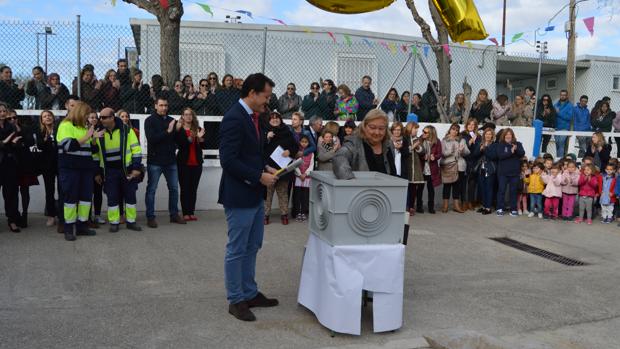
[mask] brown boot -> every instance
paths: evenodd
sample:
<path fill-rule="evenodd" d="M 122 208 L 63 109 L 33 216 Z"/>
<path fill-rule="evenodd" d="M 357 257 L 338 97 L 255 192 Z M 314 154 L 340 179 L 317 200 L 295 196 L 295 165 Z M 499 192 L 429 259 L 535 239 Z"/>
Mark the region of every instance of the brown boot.
<path fill-rule="evenodd" d="M 447 213 L 448 211 L 449 204 L 449 200 L 445 199 L 443 201 L 442 211 L 443 213 Z"/>
<path fill-rule="evenodd" d="M 462 209 L 460 200 L 454 200 L 454 204 L 453 211 L 460 213 L 464 213 L 465 211 Z"/>
<path fill-rule="evenodd" d="M 462 205 L 462 209 L 463 211 L 467 211 L 471 209 L 471 204 L 468 202 L 463 202 Z"/>

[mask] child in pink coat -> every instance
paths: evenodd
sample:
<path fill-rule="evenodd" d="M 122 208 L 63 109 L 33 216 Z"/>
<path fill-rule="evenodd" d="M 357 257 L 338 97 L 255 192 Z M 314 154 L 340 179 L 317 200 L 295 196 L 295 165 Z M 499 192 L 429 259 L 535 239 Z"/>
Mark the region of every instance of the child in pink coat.
<path fill-rule="evenodd" d="M 548 174 L 544 173 L 542 176 L 543 181 L 546 185 L 545 189 L 542 194 L 545 198 L 544 207 L 544 214 L 546 218 L 554 219 L 558 219 L 559 203 L 560 199 L 562 196 L 562 176 L 560 173 L 560 169 L 559 165 L 553 165 L 550 170 Z"/>
<path fill-rule="evenodd" d="M 578 184 L 579 188 L 579 216 L 576 218 L 575 223 L 579 223 L 583 222 L 583 216 L 585 210 L 587 224 L 592 224 L 592 212 L 593 202 L 599 191 L 599 182 L 598 177 L 595 173 L 595 168 L 593 164 L 582 165 L 582 172 L 580 176 Z"/>
<path fill-rule="evenodd" d="M 573 217 L 574 207 L 576 199 L 579 189 L 578 185 L 580 174 L 574 161 L 570 160 L 567 164 L 562 174 L 562 218 L 565 220 L 571 220 Z"/>

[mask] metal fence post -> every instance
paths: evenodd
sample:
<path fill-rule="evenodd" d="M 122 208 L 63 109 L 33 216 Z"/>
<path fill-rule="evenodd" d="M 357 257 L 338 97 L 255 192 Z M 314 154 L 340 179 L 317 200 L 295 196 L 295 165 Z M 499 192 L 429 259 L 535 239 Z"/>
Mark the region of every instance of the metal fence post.
<path fill-rule="evenodd" d="M 267 46 L 267 31 L 268 29 L 265 25 L 264 29 L 263 46 L 262 65 L 261 71 L 264 75 L 265 73 L 266 60 Z"/>
<path fill-rule="evenodd" d="M 412 104 L 412 99 L 414 92 L 413 93 L 414 85 L 415 74 L 416 62 L 415 56 L 412 62 L 412 68 L 410 86 L 408 109 L 407 115 L 411 114 Z M 413 52 L 415 46 L 415 55 L 416 54 L 417 55 L 418 44 L 416 42 L 414 47 L 413 44 L 411 47 Z"/>
<path fill-rule="evenodd" d="M 77 94 L 80 99 L 81 97 L 81 29 L 80 25 L 81 21 L 79 13 L 77 16 L 77 24 L 76 28 L 77 32 L 76 34 L 77 40 L 77 75 L 76 82 L 77 80 Z"/>

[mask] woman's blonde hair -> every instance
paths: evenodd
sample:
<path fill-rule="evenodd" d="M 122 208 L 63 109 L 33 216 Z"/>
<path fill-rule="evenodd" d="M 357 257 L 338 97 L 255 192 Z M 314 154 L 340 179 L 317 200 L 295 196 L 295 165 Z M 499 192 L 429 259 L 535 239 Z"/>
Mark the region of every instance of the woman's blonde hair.
<path fill-rule="evenodd" d="M 486 135 L 487 133 L 491 133 L 492 137 L 491 138 L 491 143 L 493 143 L 495 138 L 495 131 L 491 128 L 487 128 L 483 131 L 482 138 L 481 142 L 484 143 L 486 140 Z"/>
<path fill-rule="evenodd" d="M 87 123 L 88 117 L 92 110 L 90 106 L 86 103 L 81 101 L 77 101 L 74 108 L 69 112 L 67 116 L 63 121 L 63 122 L 67 121 L 71 122 L 75 126 L 81 127 L 85 128 Z"/>
<path fill-rule="evenodd" d="M 192 108 L 188 107 L 187 107 L 182 110 L 181 117 L 182 117 L 185 112 L 188 111 L 190 112 L 192 116 L 192 120 L 190 126 L 190 130 L 193 137 L 195 137 L 197 134 L 199 130 L 199 124 L 196 113 Z M 184 124 L 184 119 L 183 122 Z"/>
<path fill-rule="evenodd" d="M 604 146 L 606 143 L 605 138 L 602 132 L 594 132 L 593 135 L 594 136 L 596 135 L 598 140 L 598 144 L 594 144 L 597 146 Z"/>
<path fill-rule="evenodd" d="M 337 90 L 343 90 L 346 96 L 347 97 L 351 95 L 351 90 L 346 84 L 342 84 L 337 87 Z"/>
<path fill-rule="evenodd" d="M 431 145 L 432 145 L 436 144 L 438 140 L 437 133 L 435 127 L 431 125 L 427 125 L 423 130 L 428 130 L 428 137 L 427 139 Z"/>
<path fill-rule="evenodd" d="M 404 131 L 404 135 L 408 137 L 411 137 L 412 132 L 413 128 L 419 128 L 419 124 L 417 122 L 411 121 L 412 122 L 408 122 L 406 126 Z"/>
<path fill-rule="evenodd" d="M 110 69 L 105 73 L 104 80 L 107 84 L 109 82 L 109 78 L 112 73 L 116 73 L 117 72 L 113 69 Z"/>
<path fill-rule="evenodd" d="M 382 140 L 384 142 L 390 139 L 390 134 L 387 129 L 389 122 L 388 118 L 385 112 L 379 109 L 373 109 L 367 113 L 360 126 L 356 130 L 361 138 L 364 140 L 369 139 L 365 132 L 366 128 L 368 124 L 376 120 L 380 119 L 385 121 L 386 130 L 384 136 Z"/>
<path fill-rule="evenodd" d="M 44 114 L 50 114 L 53 120 L 55 119 L 55 117 L 51 110 L 43 110 L 40 114 L 39 121 L 40 129 L 41 133 L 47 136 L 49 135 L 47 129 L 47 128 L 43 123 L 42 119 Z"/>

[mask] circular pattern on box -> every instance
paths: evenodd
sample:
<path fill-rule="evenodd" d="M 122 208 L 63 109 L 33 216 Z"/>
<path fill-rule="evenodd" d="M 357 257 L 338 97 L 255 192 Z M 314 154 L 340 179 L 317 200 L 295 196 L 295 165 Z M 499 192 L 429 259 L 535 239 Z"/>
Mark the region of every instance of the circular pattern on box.
<path fill-rule="evenodd" d="M 329 223 L 329 191 L 321 183 L 316 187 L 316 191 L 317 199 L 314 203 L 313 215 L 315 223 L 320 230 L 325 230 Z"/>
<path fill-rule="evenodd" d="M 377 190 L 365 190 L 356 195 L 352 200 L 349 209 L 349 213 L 347 217 L 350 228 L 356 233 L 367 237 L 371 237 L 379 234 L 386 230 L 390 223 L 391 207 L 390 202 L 384 193 Z"/>

